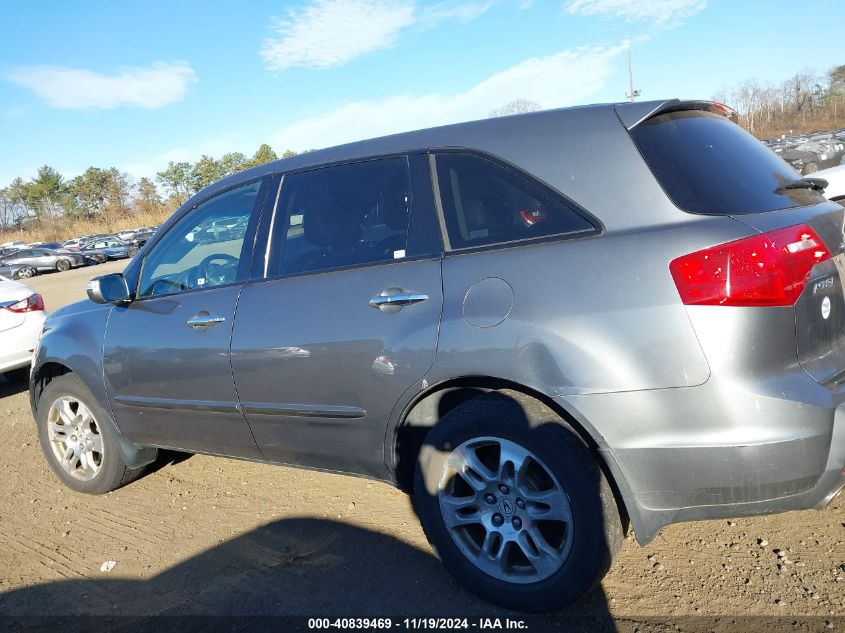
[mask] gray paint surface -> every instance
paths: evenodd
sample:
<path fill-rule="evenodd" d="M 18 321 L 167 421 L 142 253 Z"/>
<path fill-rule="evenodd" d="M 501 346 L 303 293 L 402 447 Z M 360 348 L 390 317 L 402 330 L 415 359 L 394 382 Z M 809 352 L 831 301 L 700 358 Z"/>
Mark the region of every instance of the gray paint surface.
<path fill-rule="evenodd" d="M 665 105 L 666 101 L 630 105 L 584 107 L 461 124 L 356 143 L 279 161 L 224 179 L 188 201 L 176 218 L 213 193 L 252 178 L 374 156 L 440 148 L 468 148 L 486 153 L 532 174 L 596 216 L 602 223 L 601 235 L 447 255 L 443 257 L 269 280 L 254 278 L 243 284 L 113 308 L 77 305 L 52 315 L 35 363 L 60 362 L 80 374 L 101 402 L 111 407 L 122 433 L 137 442 L 275 461 L 394 479 L 394 437 L 406 414 L 423 421 L 432 401 L 423 398 L 455 379 L 500 379 L 553 401 L 587 435 L 616 481 L 641 543 L 650 540 L 661 526 L 675 521 L 806 508 L 822 503 L 841 482 L 845 455 L 845 397 L 839 353 L 841 338 L 822 327 L 814 309 L 792 308 L 684 307 L 668 271 L 669 262 L 683 254 L 801 222 L 810 222 L 837 258 L 814 269 L 810 285 L 835 279 L 825 290 L 837 314 L 845 309 L 842 290 L 843 208 L 833 204 L 736 218 L 682 213 L 666 196 L 625 130 Z M 391 314 L 373 309 L 367 301 L 390 287 L 428 295 L 429 299 Z M 225 325 L 203 333 L 192 332 L 183 323 L 200 310 L 226 317 Z M 132 286 L 143 256 L 176 220 L 169 220 L 125 272 Z"/>

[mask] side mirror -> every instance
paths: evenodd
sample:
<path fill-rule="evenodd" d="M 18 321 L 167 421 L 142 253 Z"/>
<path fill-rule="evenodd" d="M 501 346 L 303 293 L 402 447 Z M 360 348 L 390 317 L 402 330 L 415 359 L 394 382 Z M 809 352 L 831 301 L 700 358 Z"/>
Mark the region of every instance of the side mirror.
<path fill-rule="evenodd" d="M 95 303 L 102 304 L 122 304 L 131 302 L 131 297 L 128 286 L 125 279 L 121 273 L 114 273 L 98 277 L 89 281 L 86 288 L 87 294 L 90 300 Z"/>

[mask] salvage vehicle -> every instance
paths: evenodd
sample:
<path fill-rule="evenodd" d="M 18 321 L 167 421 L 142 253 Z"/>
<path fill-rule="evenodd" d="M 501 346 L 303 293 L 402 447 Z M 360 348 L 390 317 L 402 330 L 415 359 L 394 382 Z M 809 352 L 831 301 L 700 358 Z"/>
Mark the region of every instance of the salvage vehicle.
<path fill-rule="evenodd" d="M 14 280 L 30 278 L 37 275 L 37 271 L 35 267 L 23 264 L 6 264 L 0 262 L 0 276 L 10 280 Z"/>
<path fill-rule="evenodd" d="M 811 140 L 786 149 L 780 152 L 780 156 L 802 175 L 808 175 L 825 168 L 838 165 L 845 154 L 845 142 L 837 140 Z"/>
<path fill-rule="evenodd" d="M 90 240 L 84 243 L 80 248 L 79 252 L 84 255 L 89 256 L 94 256 L 99 260 L 114 260 L 127 258 L 132 247 L 130 243 L 125 242 L 115 236 L 110 237 L 100 238 Z"/>
<path fill-rule="evenodd" d="M 36 353 L 29 390 L 43 455 L 59 479 L 75 491 L 101 495 L 134 480 L 163 448 L 264 461 L 387 480 L 410 494 L 425 532 L 446 568 L 470 589 L 494 603 L 530 611 L 550 610 L 575 601 L 599 583 L 618 554 L 628 522 L 643 545 L 668 523 L 825 507 L 845 484 L 845 319 L 843 210 L 740 127 L 732 110 L 713 102 L 668 100 L 552 110 L 422 130 L 301 154 L 231 175 L 194 195 L 157 232 L 124 271 L 91 280 L 87 300 L 60 309 L 48 319 Z"/>
<path fill-rule="evenodd" d="M 53 271 L 63 272 L 73 268 L 87 265 L 86 258 L 77 252 L 62 250 L 54 250 L 42 248 L 24 248 L 0 258 L 0 263 L 9 264 L 18 264 L 33 267 L 42 272 Z"/>

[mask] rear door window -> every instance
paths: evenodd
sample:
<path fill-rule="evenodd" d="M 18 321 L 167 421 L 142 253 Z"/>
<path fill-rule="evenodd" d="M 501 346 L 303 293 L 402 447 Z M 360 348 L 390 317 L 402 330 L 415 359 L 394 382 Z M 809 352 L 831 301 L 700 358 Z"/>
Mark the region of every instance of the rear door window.
<path fill-rule="evenodd" d="M 594 233 L 597 227 L 572 206 L 548 189 L 516 172 L 488 159 L 472 154 L 447 152 L 436 155 L 437 179 L 446 227 L 452 249 L 479 247 L 493 244 L 519 241 L 561 234 Z"/>
<path fill-rule="evenodd" d="M 809 205 L 824 202 L 825 198 L 818 192 L 810 189 L 780 189 L 785 185 L 799 180 L 800 176 L 783 160 L 735 123 L 720 115 L 699 110 L 684 110 L 659 114 L 635 126 L 630 133 L 646 162 L 664 190 L 676 206 L 687 212 L 709 215 L 749 214 Z"/>

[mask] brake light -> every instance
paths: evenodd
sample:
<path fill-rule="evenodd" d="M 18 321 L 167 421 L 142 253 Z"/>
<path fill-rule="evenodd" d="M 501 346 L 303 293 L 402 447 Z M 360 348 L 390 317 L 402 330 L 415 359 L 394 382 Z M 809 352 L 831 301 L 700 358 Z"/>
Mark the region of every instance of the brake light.
<path fill-rule="evenodd" d="M 816 233 L 807 225 L 801 224 L 734 241 L 677 258 L 670 263 L 670 270 L 682 300 L 687 305 L 768 306 L 792 306 L 803 291 L 813 266 L 830 258 L 830 253 Z"/>
<path fill-rule="evenodd" d="M 25 299 L 21 300 L 6 307 L 6 309 L 12 312 L 19 313 L 31 312 L 44 310 L 45 306 L 41 295 L 36 293 Z"/>

